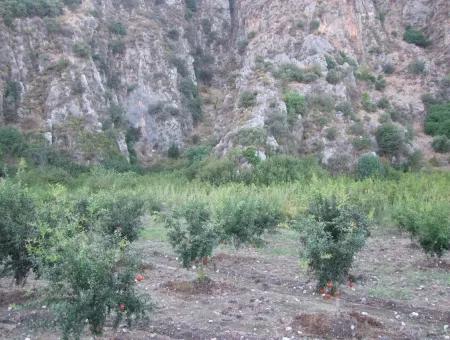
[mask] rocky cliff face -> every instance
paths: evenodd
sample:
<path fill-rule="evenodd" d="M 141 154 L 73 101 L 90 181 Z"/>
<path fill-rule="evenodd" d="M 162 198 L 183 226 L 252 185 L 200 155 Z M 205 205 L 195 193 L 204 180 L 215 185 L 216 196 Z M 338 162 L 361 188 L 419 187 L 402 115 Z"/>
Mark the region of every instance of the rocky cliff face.
<path fill-rule="evenodd" d="M 0 123 L 18 125 L 25 131 L 38 133 L 54 144 L 69 151 L 79 160 L 96 160 L 115 148 L 127 157 L 131 154 L 146 164 L 157 160 L 173 143 L 183 148 L 199 140 L 216 141 L 215 153 L 225 154 L 235 147 L 253 146 L 262 152 L 318 153 L 325 163 L 347 155 L 350 160 L 359 154 L 377 149 L 373 134 L 387 113 L 396 115 L 396 123 L 415 132 L 416 138 L 409 142 L 409 154 L 416 148 L 424 150 L 428 157 L 435 156 L 429 146 L 430 138 L 421 133 L 425 110 L 420 96 L 429 93 L 447 96 L 449 91 L 441 81 L 450 71 L 450 3 L 446 0 L 205 0 L 83 0 L 79 6 L 65 10 L 62 16 L 17 18 L 7 25 L 0 21 Z M 407 25 L 423 30 L 432 43 L 425 49 L 403 41 L 403 34 Z M 410 72 L 413 63 L 425 67 L 425 72 Z"/>

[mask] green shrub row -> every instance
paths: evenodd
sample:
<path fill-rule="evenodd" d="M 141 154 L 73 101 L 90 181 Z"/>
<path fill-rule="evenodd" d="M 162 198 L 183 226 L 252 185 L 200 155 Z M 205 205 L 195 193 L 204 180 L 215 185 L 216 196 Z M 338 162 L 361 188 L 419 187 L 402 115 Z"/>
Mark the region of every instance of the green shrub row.
<path fill-rule="evenodd" d="M 444 253 L 450 249 L 450 206 L 447 201 L 446 203 L 436 204 L 423 203 L 419 205 L 415 205 L 403 207 L 396 212 L 395 218 L 400 227 L 407 231 L 411 234 L 412 238 L 417 240 L 425 252 L 430 255 L 441 257 Z"/>
<path fill-rule="evenodd" d="M 237 197 L 228 197 L 213 213 L 206 203 L 196 200 L 190 201 L 172 211 L 165 219 L 169 240 L 184 267 L 188 268 L 194 264 L 201 265 L 211 256 L 214 249 L 219 243 L 228 243 L 237 248 L 244 245 L 261 246 L 265 243 L 262 238 L 265 233 L 275 229 L 280 220 L 282 215 L 279 207 L 270 202 L 254 196 L 249 196 L 244 199 Z"/>
<path fill-rule="evenodd" d="M 132 197 L 111 198 L 99 196 L 79 201 L 75 204 L 61 199 L 56 192 L 38 205 L 21 182 L 6 181 L 0 182 L 0 212 L 2 216 L 0 223 L 0 266 L 4 273 L 12 272 L 18 285 L 23 283 L 32 268 L 38 277 L 44 279 L 49 283 L 45 293 L 45 299 L 54 312 L 65 340 L 71 337 L 79 338 L 87 325 L 94 336 L 102 334 L 107 318 L 112 315 L 114 321 L 113 326 L 117 327 L 122 319 L 126 319 L 129 323 L 145 315 L 147 308 L 146 300 L 137 293 L 135 287 L 135 278 L 139 268 L 139 258 L 132 250 L 130 243 L 137 238 L 143 209 L 143 201 Z"/>
<path fill-rule="evenodd" d="M 69 6 L 76 6 L 81 4 L 81 0 L 4 0 L 0 2 L 0 14 L 7 25 L 11 25 L 13 18 L 28 17 L 54 17 L 62 14 L 64 5 Z"/>
<path fill-rule="evenodd" d="M 279 67 L 274 74 L 274 76 L 280 79 L 287 81 L 293 81 L 303 83 L 309 83 L 313 82 L 321 77 L 322 75 L 320 67 L 312 67 L 305 69 L 303 69 L 293 64 L 284 64 Z"/>
<path fill-rule="evenodd" d="M 263 185 L 269 185 L 275 183 L 285 183 L 310 179 L 315 174 L 321 175 L 323 172 L 318 163 L 314 158 L 297 158 L 289 156 L 279 155 L 270 157 L 267 160 L 256 163 L 252 168 L 239 170 L 234 160 L 227 158 L 222 159 L 208 158 L 191 166 L 190 171 L 190 177 L 219 186 L 220 185 L 232 182 Z"/>

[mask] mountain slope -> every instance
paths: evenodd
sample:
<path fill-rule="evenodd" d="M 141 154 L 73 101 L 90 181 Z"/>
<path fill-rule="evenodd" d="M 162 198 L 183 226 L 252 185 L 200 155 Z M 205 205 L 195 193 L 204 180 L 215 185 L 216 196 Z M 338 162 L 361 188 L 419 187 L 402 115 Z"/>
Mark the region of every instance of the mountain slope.
<path fill-rule="evenodd" d="M 0 110 L 2 123 L 18 125 L 21 129 L 38 133 L 57 146 L 70 152 L 79 160 L 98 160 L 117 150 L 127 157 L 136 155 L 142 163 L 156 162 L 173 144 L 183 148 L 199 140 L 215 143 L 215 152 L 222 156 L 234 148 L 254 147 L 262 153 L 285 152 L 296 154 L 313 153 L 320 155 L 324 163 L 349 166 L 359 154 L 378 149 L 375 137 L 380 122 L 392 121 L 405 133 L 405 148 L 392 160 L 400 161 L 419 149 L 429 158 L 436 157 L 445 165 L 446 155 L 436 155 L 430 147 L 431 138 L 423 133 L 423 122 L 426 112 L 421 96 L 429 93 L 443 101 L 448 100 L 449 85 L 445 78 L 450 72 L 450 4 L 445 0 L 348 0 L 344 1 L 278 0 L 84 0 L 63 10 L 61 15 L 21 16 L 10 21 L 11 14 L 3 12 L 4 19 L 0 26 Z M 407 26 L 422 32 L 431 44 L 425 48 L 403 41 Z"/>

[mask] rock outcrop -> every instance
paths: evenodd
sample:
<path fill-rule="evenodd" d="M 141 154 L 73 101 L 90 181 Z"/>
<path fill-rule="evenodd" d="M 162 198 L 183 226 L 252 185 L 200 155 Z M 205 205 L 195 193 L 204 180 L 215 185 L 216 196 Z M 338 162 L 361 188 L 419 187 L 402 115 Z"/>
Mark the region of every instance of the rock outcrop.
<path fill-rule="evenodd" d="M 217 154 L 223 155 L 235 147 L 255 146 L 262 152 L 317 153 L 327 162 L 338 155 L 351 157 L 375 148 L 373 134 L 384 114 L 390 110 L 402 117 L 397 123 L 415 130 L 417 136 L 410 149 L 419 148 L 430 154 L 429 139 L 421 132 L 425 109 L 420 96 L 427 93 L 444 93 L 440 82 L 450 71 L 450 3 L 446 0 L 191 0 L 83 0 L 79 6 L 64 10 L 62 16 L 17 18 L 8 25 L 0 21 L 0 123 L 18 125 L 23 131 L 38 133 L 51 143 L 69 151 L 80 160 L 97 160 L 115 148 L 127 157 L 131 151 L 144 163 L 150 163 L 166 153 L 173 143 L 183 149 L 197 139 L 215 141 Z M 423 30 L 433 43 L 425 49 L 403 41 L 403 34 L 407 25 Z M 288 93 L 298 93 L 308 108 L 295 110 L 285 104 Z M 416 61 L 424 62 L 425 74 L 410 74 L 409 65 Z M 367 138 L 372 143 L 360 151 L 355 145 L 354 138 Z M 360 132 L 351 132 L 354 123 L 361 125 Z M 387 100 L 389 106 L 375 105 L 380 99 Z"/>

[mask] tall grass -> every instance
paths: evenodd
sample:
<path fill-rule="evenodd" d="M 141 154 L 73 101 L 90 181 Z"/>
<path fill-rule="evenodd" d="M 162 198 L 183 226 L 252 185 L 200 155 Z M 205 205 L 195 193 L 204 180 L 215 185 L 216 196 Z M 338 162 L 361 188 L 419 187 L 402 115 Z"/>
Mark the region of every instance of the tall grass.
<path fill-rule="evenodd" d="M 327 197 L 333 195 L 340 201 L 358 203 L 378 225 L 387 225 L 391 223 L 393 214 L 404 207 L 412 207 L 420 205 L 450 204 L 450 172 L 432 172 L 404 173 L 394 180 L 371 178 L 360 181 L 348 176 L 333 177 L 313 174 L 310 178 L 288 183 L 276 183 L 268 185 L 247 185 L 243 183 L 230 183 L 217 186 L 197 180 L 189 180 L 178 172 L 163 172 L 140 175 L 133 173 L 119 173 L 101 168 L 94 168 L 88 173 L 83 174 L 65 186 L 39 183 L 30 184 L 30 191 L 39 200 L 44 201 L 56 191 L 60 195 L 72 200 L 93 196 L 120 196 L 124 195 L 140 197 L 145 200 L 149 211 L 158 205 L 167 210 L 194 199 L 206 202 L 214 211 L 229 197 L 244 199 L 249 196 L 256 196 L 281 207 L 285 218 L 289 220 L 305 212 L 312 198 L 320 194 Z"/>

